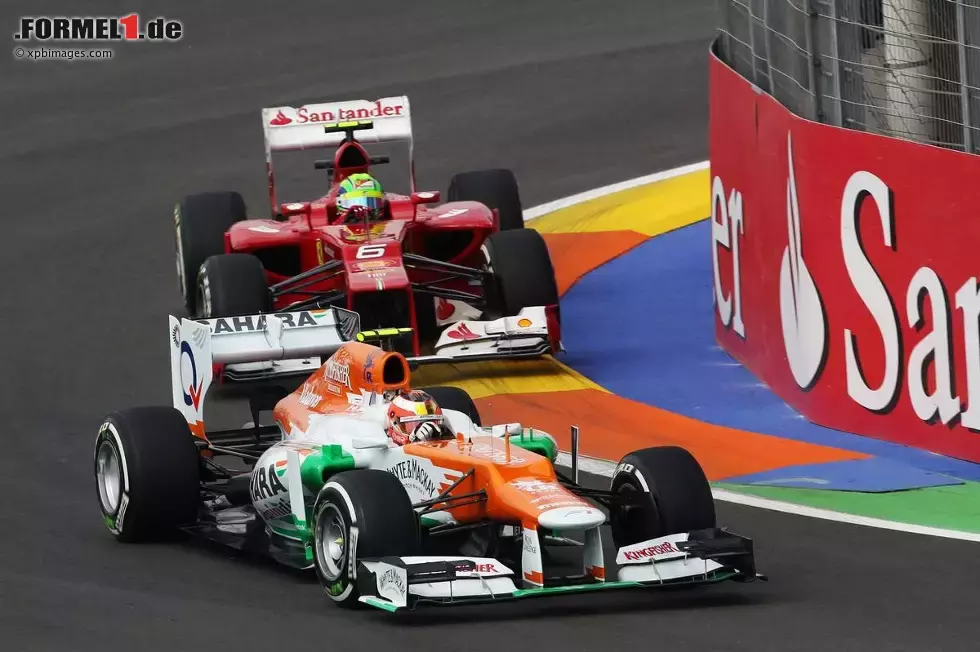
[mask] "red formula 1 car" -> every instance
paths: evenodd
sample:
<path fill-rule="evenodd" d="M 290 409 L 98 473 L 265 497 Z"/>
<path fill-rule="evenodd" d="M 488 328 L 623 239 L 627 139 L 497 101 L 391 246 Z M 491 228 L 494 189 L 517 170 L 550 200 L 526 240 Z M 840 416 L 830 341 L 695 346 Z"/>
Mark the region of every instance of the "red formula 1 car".
<path fill-rule="evenodd" d="M 457 174 L 450 180 L 447 203 L 440 203 L 440 191 L 416 191 L 412 153 L 412 128 L 408 97 L 377 99 L 262 110 L 272 219 L 247 219 L 243 197 L 235 192 L 215 192 L 186 196 L 174 208 L 178 276 L 189 313 L 196 318 L 224 318 L 218 327 L 236 331 L 259 328 L 246 315 L 306 311 L 335 306 L 360 313 L 361 339 L 395 335 L 390 347 L 421 361 L 450 361 L 539 356 L 561 350 L 557 282 L 546 244 L 538 232 L 525 228 L 517 182 L 509 170 L 486 170 Z M 409 194 L 384 193 L 384 214 L 378 219 L 337 211 L 337 187 L 348 177 L 390 162 L 390 157 L 369 154 L 364 143 L 407 143 Z M 315 166 L 330 173 L 328 193 L 315 200 L 278 204 L 272 161 L 273 152 L 335 147 L 333 160 L 317 160 Z M 298 365 L 226 368 L 225 378 L 240 379 L 308 372 L 310 360 Z"/>

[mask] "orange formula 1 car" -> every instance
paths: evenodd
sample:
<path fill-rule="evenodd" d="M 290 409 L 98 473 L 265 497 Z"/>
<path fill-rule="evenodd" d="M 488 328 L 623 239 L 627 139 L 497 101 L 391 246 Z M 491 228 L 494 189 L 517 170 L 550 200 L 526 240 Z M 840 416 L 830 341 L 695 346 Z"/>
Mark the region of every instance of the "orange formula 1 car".
<path fill-rule="evenodd" d="M 674 447 L 649 448 L 627 454 L 617 467 L 608 489 L 589 489 L 556 470 L 557 445 L 549 434 L 515 423 L 484 426 L 471 398 L 455 387 L 410 388 L 410 363 L 402 354 L 364 343 L 316 336 L 317 329 L 329 329 L 343 317 L 329 312 L 310 327 L 298 316 L 264 315 L 261 331 L 215 333 L 215 324 L 171 317 L 173 406 L 130 408 L 109 414 L 98 431 L 94 468 L 105 524 L 120 541 L 138 541 L 182 530 L 241 549 L 259 551 L 293 567 L 315 570 L 329 599 L 342 606 L 365 604 L 391 611 L 427 603 L 455 603 L 509 599 L 605 589 L 755 580 L 757 576 L 751 540 L 717 528 L 711 491 L 702 469 L 687 451 Z M 222 431 L 204 428 L 203 407 L 215 365 L 313 355 L 330 356 L 294 392 L 252 397 L 253 427 Z M 557 575 L 549 562 L 554 546 L 572 546 L 581 551 L 580 569 Z M 218 462 L 225 455 L 249 462 L 249 469 L 233 470 Z M 615 560 L 605 558 L 602 538 L 610 535 L 617 550 Z M 272 411 L 274 425 L 261 426 L 258 413 Z M 573 445 L 572 468 L 577 470 L 577 451 Z"/>

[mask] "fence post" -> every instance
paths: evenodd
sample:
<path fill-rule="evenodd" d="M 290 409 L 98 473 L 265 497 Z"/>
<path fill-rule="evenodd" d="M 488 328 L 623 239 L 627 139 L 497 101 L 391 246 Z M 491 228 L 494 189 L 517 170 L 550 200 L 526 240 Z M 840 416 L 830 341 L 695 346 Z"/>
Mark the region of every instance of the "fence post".
<path fill-rule="evenodd" d="M 960 72 L 959 79 L 962 112 L 964 152 L 973 153 L 971 109 L 969 94 L 969 75 L 966 51 L 966 41 L 965 8 L 963 0 L 957 0 L 956 5 L 957 39 L 957 46 Z"/>
<path fill-rule="evenodd" d="M 825 0 L 824 5 L 827 12 L 823 17 L 826 28 L 827 37 L 830 52 L 829 57 L 833 65 L 831 81 L 833 94 L 831 99 L 833 104 L 829 112 L 828 123 L 840 127 L 844 125 L 844 91 L 841 77 L 844 67 L 842 63 L 839 39 L 839 19 L 837 3 L 835 0 Z"/>
<path fill-rule="evenodd" d="M 752 0 L 746 0 L 746 7 L 748 11 L 747 21 L 748 23 L 748 29 L 749 45 L 751 53 L 752 77 L 752 81 L 758 88 L 758 72 L 756 51 L 755 44 L 755 22 L 756 22 Z M 767 61 L 767 65 L 771 65 L 771 63 Z"/>
<path fill-rule="evenodd" d="M 814 120 L 821 123 L 825 122 L 821 92 L 820 76 L 822 63 L 819 56 L 814 56 L 815 32 L 815 22 L 820 19 L 818 12 L 814 11 L 811 4 L 813 0 L 804 0 L 804 13 L 806 20 L 805 26 L 806 50 L 809 66 L 809 88 L 813 101 Z"/>
<path fill-rule="evenodd" d="M 767 65 L 766 67 L 769 84 L 768 92 L 775 97 L 775 90 L 772 72 L 771 41 L 771 32 L 768 21 L 769 7 L 771 0 L 763 0 L 763 23 L 765 39 L 765 52 Z"/>

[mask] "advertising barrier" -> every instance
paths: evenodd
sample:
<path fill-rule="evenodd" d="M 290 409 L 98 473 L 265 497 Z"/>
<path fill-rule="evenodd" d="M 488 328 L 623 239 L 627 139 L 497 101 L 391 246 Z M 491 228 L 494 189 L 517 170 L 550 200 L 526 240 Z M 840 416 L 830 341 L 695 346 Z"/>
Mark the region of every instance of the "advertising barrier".
<path fill-rule="evenodd" d="M 710 141 L 715 318 L 717 342 L 809 420 L 825 426 L 980 462 L 980 256 L 980 157 L 901 140 L 827 126 L 798 118 L 712 55 L 710 66 Z"/>

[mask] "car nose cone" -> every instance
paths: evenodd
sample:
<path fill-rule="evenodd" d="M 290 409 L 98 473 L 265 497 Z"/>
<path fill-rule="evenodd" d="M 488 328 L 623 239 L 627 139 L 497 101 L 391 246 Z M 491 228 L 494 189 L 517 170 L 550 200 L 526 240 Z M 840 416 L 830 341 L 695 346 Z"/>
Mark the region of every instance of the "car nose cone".
<path fill-rule="evenodd" d="M 538 518 L 539 526 L 555 530 L 574 529 L 586 529 L 602 525 L 605 521 L 605 514 L 596 508 L 582 505 L 584 506 L 571 506 L 552 509 L 541 513 Z"/>

